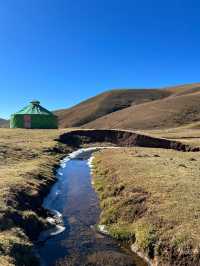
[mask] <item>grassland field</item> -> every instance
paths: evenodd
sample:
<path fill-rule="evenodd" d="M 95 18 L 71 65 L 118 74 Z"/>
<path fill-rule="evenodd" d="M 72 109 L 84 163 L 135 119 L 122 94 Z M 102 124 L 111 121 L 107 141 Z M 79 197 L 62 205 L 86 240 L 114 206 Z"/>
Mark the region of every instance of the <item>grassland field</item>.
<path fill-rule="evenodd" d="M 199 153 L 186 153 L 170 150 L 134 147 L 111 151 L 104 151 L 95 155 L 95 187 L 99 195 L 102 209 L 101 222 L 108 225 L 114 237 L 127 240 L 136 244 L 139 249 L 151 256 L 160 256 L 167 264 L 167 256 L 171 253 L 171 258 L 176 257 L 180 262 L 186 251 L 190 251 L 187 258 L 193 263 L 192 259 L 197 259 L 199 252 L 200 240 L 198 234 L 200 217 L 199 210 L 200 196 L 199 187 L 200 183 L 199 176 Z M 0 133 L 0 265 L 8 266 L 37 265 L 38 262 L 33 253 L 33 244 L 39 232 L 48 226 L 45 219 L 46 215 L 41 206 L 43 198 L 48 192 L 52 184 L 56 181 L 55 172 L 55 167 L 63 156 L 72 151 L 72 147 L 62 144 L 56 140 L 61 134 L 71 129 L 49 130 L 39 130 L 7 129 L 1 128 Z M 184 130 L 176 129 L 165 131 L 150 131 L 150 135 L 180 139 L 199 146 L 200 140 L 200 130 L 185 129 Z M 162 250 L 169 252 L 163 255 Z"/>

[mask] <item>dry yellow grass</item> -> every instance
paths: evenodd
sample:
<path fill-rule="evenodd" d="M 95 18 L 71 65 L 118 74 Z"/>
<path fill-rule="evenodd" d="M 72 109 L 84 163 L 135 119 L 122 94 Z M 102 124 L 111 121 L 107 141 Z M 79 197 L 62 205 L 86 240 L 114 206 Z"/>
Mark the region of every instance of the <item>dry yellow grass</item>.
<path fill-rule="evenodd" d="M 200 253 L 200 188 L 200 162 L 199 153 L 185 153 L 172 150 L 168 150 L 147 148 L 123 148 L 118 150 L 107 150 L 97 153 L 95 157 L 94 180 L 94 184 L 96 189 L 99 194 L 102 209 L 101 222 L 107 224 L 111 234 L 118 238 L 125 239 L 135 243 L 142 251 L 153 257 L 157 255 L 161 258 L 159 265 L 200 265 L 198 257 Z M 171 257 L 173 253 L 175 257 Z"/>
<path fill-rule="evenodd" d="M 4 196 L 8 189 L 15 188 L 18 184 L 21 186 L 28 184 L 27 180 L 26 175 L 30 176 L 30 173 L 38 172 L 39 166 L 40 165 L 44 164 L 50 160 L 50 156 L 49 151 L 55 147 L 56 143 L 54 139 L 59 136 L 59 132 L 55 130 L 28 130 L 18 129 L 14 130 L 8 129 L 1 129 L 0 132 L 0 185 L 0 202 L 4 201 L 6 197 Z M 31 180 L 28 181 L 31 183 Z"/>
<path fill-rule="evenodd" d="M 199 122 L 197 123 L 193 123 L 186 126 L 179 127 L 171 129 L 159 130 L 149 130 L 145 132 L 155 137 L 159 137 L 170 139 L 179 141 L 186 144 L 199 147 L 200 145 L 200 124 Z"/>
<path fill-rule="evenodd" d="M 37 212 L 37 207 L 39 207 L 42 191 L 48 188 L 48 186 L 54 182 L 55 178 L 53 171 L 53 167 L 59 160 L 61 156 L 53 151 L 59 144 L 55 139 L 64 131 L 60 130 L 46 130 L 0 129 L 0 265 L 37 265 L 37 262 L 32 253 L 32 241 L 33 233 L 37 233 L 37 231 L 46 226 L 45 220 Z M 32 233 L 30 232 L 30 224 L 32 225 Z"/>

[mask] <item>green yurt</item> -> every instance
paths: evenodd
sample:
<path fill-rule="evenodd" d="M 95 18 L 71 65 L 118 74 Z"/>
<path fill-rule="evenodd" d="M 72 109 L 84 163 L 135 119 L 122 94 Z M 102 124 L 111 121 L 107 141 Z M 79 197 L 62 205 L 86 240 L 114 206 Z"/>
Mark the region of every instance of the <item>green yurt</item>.
<path fill-rule="evenodd" d="M 47 110 L 41 106 L 39 101 L 31 101 L 30 104 L 18 112 L 11 115 L 10 123 L 10 127 L 13 128 L 42 129 L 54 129 L 58 128 L 58 126 L 57 117 L 51 112 Z"/>

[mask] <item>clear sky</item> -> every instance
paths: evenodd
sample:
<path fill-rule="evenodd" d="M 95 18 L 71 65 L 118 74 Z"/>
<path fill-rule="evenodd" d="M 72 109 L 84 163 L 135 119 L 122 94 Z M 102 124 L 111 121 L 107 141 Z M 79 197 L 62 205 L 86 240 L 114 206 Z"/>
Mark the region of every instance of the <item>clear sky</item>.
<path fill-rule="evenodd" d="M 156 87 L 200 81 L 200 0 L 189 0 L 6 0 L 0 2 L 0 117 L 7 118 L 10 113 L 18 110 L 34 98 L 41 101 L 43 105 L 51 110 L 68 107 L 82 100 L 108 89 L 131 87 Z"/>

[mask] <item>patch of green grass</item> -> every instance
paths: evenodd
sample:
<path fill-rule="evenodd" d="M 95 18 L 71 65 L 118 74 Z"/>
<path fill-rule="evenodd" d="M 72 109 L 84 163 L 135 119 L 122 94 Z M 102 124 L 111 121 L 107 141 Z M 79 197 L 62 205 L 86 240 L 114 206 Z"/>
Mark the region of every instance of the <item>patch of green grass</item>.
<path fill-rule="evenodd" d="M 114 225 L 110 225 L 108 228 L 110 235 L 115 238 L 122 241 L 134 241 L 135 239 L 135 231 L 133 227 L 128 224 L 112 224 Z"/>
<path fill-rule="evenodd" d="M 156 231 L 150 223 L 149 225 L 146 221 L 144 222 L 140 222 L 136 223 L 135 228 L 135 233 L 136 245 L 141 249 L 145 251 L 151 258 L 154 253 L 154 249 L 156 245 L 157 240 Z"/>

